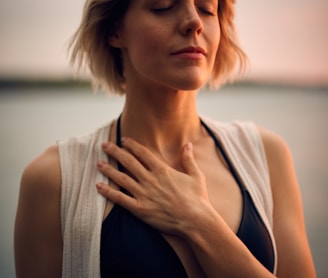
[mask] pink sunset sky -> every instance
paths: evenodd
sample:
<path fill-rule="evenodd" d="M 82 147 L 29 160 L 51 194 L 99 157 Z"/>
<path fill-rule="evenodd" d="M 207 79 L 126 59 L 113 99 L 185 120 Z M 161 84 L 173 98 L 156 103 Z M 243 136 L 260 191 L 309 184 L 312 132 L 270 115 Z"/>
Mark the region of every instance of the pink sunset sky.
<path fill-rule="evenodd" d="M 246 77 L 256 79 L 283 82 L 292 82 L 328 85 L 328 0 L 238 0 L 236 7 L 236 22 L 241 44 L 249 57 L 251 65 Z M 84 1 L 80 0 L 58 0 L 54 1 L 40 0 L 1 0 L 0 8 L 0 77 L 28 77 L 45 78 L 54 77 L 58 78 L 72 76 L 72 71 L 68 66 L 68 57 L 66 51 L 66 43 L 79 24 Z"/>

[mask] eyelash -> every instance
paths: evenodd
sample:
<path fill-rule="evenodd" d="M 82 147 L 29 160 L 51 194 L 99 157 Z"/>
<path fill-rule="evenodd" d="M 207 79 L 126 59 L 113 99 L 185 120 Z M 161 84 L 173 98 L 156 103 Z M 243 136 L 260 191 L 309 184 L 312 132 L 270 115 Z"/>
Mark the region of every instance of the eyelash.
<path fill-rule="evenodd" d="M 152 12 L 157 13 L 163 13 L 168 11 L 172 9 L 174 6 L 167 6 L 169 7 L 154 8 L 151 9 Z"/>
<path fill-rule="evenodd" d="M 202 11 L 200 12 L 207 14 L 205 15 L 214 16 L 216 15 L 211 11 L 204 8 L 198 8 L 198 10 Z"/>
<path fill-rule="evenodd" d="M 154 8 L 150 10 L 156 13 L 163 13 L 169 11 L 175 7 L 173 6 L 167 6 L 169 7 L 155 8 Z M 216 15 L 212 12 L 204 8 L 198 8 L 199 11 L 209 16 L 214 16 Z"/>

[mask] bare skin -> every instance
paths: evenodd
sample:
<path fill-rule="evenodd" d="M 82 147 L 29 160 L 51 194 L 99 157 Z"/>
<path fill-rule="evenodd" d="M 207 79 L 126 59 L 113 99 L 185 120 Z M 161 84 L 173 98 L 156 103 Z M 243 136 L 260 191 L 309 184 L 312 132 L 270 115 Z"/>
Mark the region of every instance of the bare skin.
<path fill-rule="evenodd" d="M 115 183 L 127 189 L 133 196 L 124 195 L 114 187 L 102 184 L 97 185 L 100 194 L 109 199 L 105 214 L 109 213 L 114 203 L 118 203 L 161 232 L 177 253 L 190 277 L 274 277 L 252 255 L 236 235 L 241 218 L 242 199 L 238 186 L 215 147 L 213 141 L 203 129 L 200 124 L 196 106 L 196 91 L 209 79 L 220 39 L 220 27 L 217 18 L 217 1 L 161 1 L 139 0 L 133 2 L 123 23 L 114 37 L 109 39 L 110 44 L 122 49 L 126 81 L 126 101 L 122 116 L 123 150 L 114 145 L 116 135 L 112 127 L 109 139 L 113 144 L 105 144 L 102 149 L 115 160 L 122 163 L 137 180 L 128 175 L 121 173 L 114 167 L 103 162 L 95 166 Z M 61 277 L 62 239 L 60 221 L 60 199 L 61 177 L 57 145 L 53 146 L 28 166 L 22 177 L 20 198 L 17 214 L 15 232 L 15 250 L 17 277 Z M 269 166 L 274 203 L 274 230 L 279 256 L 278 277 L 316 277 L 305 231 L 300 195 L 289 151 L 285 143 L 277 136 L 265 130 L 260 129 Z M 207 55 L 171 55 L 177 50 L 190 45 L 202 46 Z"/>
<path fill-rule="evenodd" d="M 20 201 L 17 214 L 15 233 L 15 249 L 17 277 L 61 277 L 62 241 L 60 229 L 60 172 L 58 158 L 57 146 L 53 146 L 29 165 L 26 169 L 22 178 Z M 274 231 L 278 252 L 279 260 L 277 277 L 315 277 L 313 264 L 306 236 L 299 190 L 291 161 L 290 154 L 286 145 L 280 138 L 268 131 L 261 129 L 261 133 L 263 140 L 270 170 L 274 202 Z M 209 245 L 204 238 L 196 236 L 202 232 L 194 229 L 200 226 L 207 227 L 204 222 L 201 226 L 199 220 L 205 221 L 204 216 L 198 218 L 197 227 L 193 226 L 186 229 L 185 225 L 191 225 L 184 221 L 180 222 L 175 228 L 164 228 L 170 235 L 164 234 L 177 253 L 191 277 L 199 277 L 204 273 L 201 262 L 197 256 L 198 242 L 203 250 L 198 251 L 198 256 L 205 252 L 204 260 L 205 262 L 213 251 L 217 257 L 217 249 L 213 240 L 208 239 Z M 237 241 L 234 234 L 240 220 L 240 212 L 236 207 L 236 203 L 217 206 L 223 198 L 220 196 L 226 196 L 227 192 L 220 191 L 220 177 L 216 177 L 212 187 L 218 187 L 216 192 L 212 195 L 211 185 L 207 182 L 205 191 L 209 197 L 212 208 L 205 206 L 212 213 L 213 219 L 222 218 L 226 224 L 226 234 L 230 234 L 233 241 Z M 219 157 L 217 157 L 218 162 L 215 167 L 219 167 L 221 175 L 226 177 L 222 179 L 227 186 L 235 189 L 236 185 Z M 195 142 L 193 146 L 193 151 L 196 162 L 194 169 L 201 168 L 201 162 L 197 160 L 197 153 L 201 154 L 203 149 Z M 100 192 L 110 198 L 116 198 L 108 189 Z M 232 191 L 228 194 L 235 196 L 238 201 L 239 196 Z M 191 235 L 184 235 L 186 231 L 194 231 Z M 195 237 L 199 238 L 192 244 L 191 242 Z M 217 244 L 222 248 L 222 240 Z M 175 231 L 176 227 L 180 227 L 179 232 Z M 143 213 L 147 214 L 147 210 L 143 209 Z M 254 272 L 250 275 L 254 278 Z M 183 234 L 184 240 L 180 239 Z M 207 202 L 205 192 L 205 202 Z M 221 223 L 224 228 L 225 223 Z M 173 236 L 174 232 L 178 236 Z M 229 254 L 225 252 L 225 257 Z"/>
<path fill-rule="evenodd" d="M 17 210 L 14 239 L 15 251 L 16 277 L 61 277 L 62 253 L 62 241 L 60 211 L 60 198 L 61 176 L 59 162 L 58 150 L 57 146 L 53 146 L 48 149 L 40 156 L 30 163 L 24 172 L 22 177 L 19 201 Z"/>
<path fill-rule="evenodd" d="M 196 269 L 196 273 L 204 272 L 206 276 L 213 277 L 218 273 L 224 273 L 230 277 L 243 275 L 247 278 L 247 272 L 250 277 L 267 277 L 271 276 L 247 251 L 235 235 L 240 219 L 241 200 L 238 188 L 222 159 L 216 151 L 212 141 L 206 134 L 193 141 L 193 155 L 190 156 L 184 145 L 174 159 L 163 164 L 163 157 L 170 157 L 163 150 L 159 151 L 152 150 L 152 154 L 130 138 L 123 142 L 124 151 L 119 149 L 113 144 L 103 146 L 105 151 L 113 158 L 120 161 L 138 179 L 137 183 L 124 177 L 106 164 L 99 163 L 99 169 L 117 183 L 132 193 L 134 197 L 125 196 L 105 185 L 99 186 L 99 192 L 114 202 L 126 207 L 146 222 L 160 230 L 179 255 L 188 273 L 191 277 L 196 265 L 201 267 Z M 274 201 L 274 224 L 279 256 L 278 277 L 315 277 L 312 260 L 305 232 L 300 195 L 289 151 L 283 140 L 279 136 L 260 128 L 269 164 Z M 219 268 L 221 262 L 223 268 L 228 265 L 236 253 L 245 255 L 238 257 L 245 260 L 246 266 L 242 269 L 243 261 L 234 261 L 239 266 L 235 268 L 229 266 L 226 272 Z M 197 187 L 189 187 L 188 179 L 184 180 L 185 176 L 175 177 L 177 170 L 181 171 L 196 180 Z M 213 231 L 213 237 L 210 241 L 209 231 Z M 222 242 L 226 235 L 226 249 Z M 221 237 L 216 247 L 218 232 Z M 133 162 L 135 156 L 141 164 Z M 217 251 L 221 249 L 224 254 L 220 256 Z M 191 249 L 195 257 L 189 257 Z M 288 251 L 283 247 L 288 243 Z M 138 142 L 144 140 L 138 136 Z M 188 184 L 188 186 L 178 186 L 181 184 Z M 176 163 L 180 156 L 180 164 Z M 235 269 L 236 273 L 228 272 Z M 171 180 L 179 182 L 172 184 Z M 225 202 L 228 198 L 232 202 Z M 176 211 L 177 206 L 182 209 Z M 222 257 L 228 260 L 223 262 Z M 143 132 L 138 134 L 148 134 Z"/>

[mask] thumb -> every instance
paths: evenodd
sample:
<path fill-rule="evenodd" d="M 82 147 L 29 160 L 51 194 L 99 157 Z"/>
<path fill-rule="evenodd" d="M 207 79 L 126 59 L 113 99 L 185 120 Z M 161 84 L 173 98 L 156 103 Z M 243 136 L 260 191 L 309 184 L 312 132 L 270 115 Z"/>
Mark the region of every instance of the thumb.
<path fill-rule="evenodd" d="M 200 170 L 195 160 L 193 153 L 193 144 L 190 142 L 183 147 L 182 154 L 182 165 L 187 175 L 188 174 L 192 176 L 197 175 L 198 175 Z"/>

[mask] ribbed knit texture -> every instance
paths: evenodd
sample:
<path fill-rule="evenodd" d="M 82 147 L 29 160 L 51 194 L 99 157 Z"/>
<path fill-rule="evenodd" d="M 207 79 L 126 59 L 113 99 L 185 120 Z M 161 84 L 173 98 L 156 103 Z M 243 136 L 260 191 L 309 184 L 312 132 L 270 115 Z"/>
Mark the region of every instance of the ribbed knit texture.
<path fill-rule="evenodd" d="M 107 157 L 100 145 L 108 139 L 111 125 L 108 124 L 87 136 L 70 138 L 58 142 L 61 167 L 62 182 L 61 187 L 61 214 L 63 241 L 63 258 L 62 277 L 75 277 L 79 278 L 88 277 L 100 277 L 100 247 L 101 229 L 106 201 L 96 190 L 95 184 L 100 181 L 108 183 L 108 179 L 97 170 L 97 161 L 102 160 L 107 161 Z M 219 123 L 205 118 L 201 118 L 214 133 L 224 148 L 241 179 L 248 190 L 260 215 L 270 234 L 274 248 L 275 256 L 275 273 L 277 266 L 277 256 L 276 247 L 273 235 L 273 205 L 269 174 L 263 145 L 256 126 L 250 122 Z"/>

